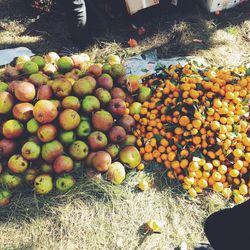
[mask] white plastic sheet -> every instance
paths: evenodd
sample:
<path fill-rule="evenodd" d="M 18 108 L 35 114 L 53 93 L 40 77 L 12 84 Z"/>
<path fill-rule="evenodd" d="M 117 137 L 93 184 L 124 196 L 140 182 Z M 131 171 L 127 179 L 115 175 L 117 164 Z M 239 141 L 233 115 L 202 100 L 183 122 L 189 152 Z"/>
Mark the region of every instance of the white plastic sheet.
<path fill-rule="evenodd" d="M 188 56 L 186 57 L 180 57 L 164 58 L 160 58 L 160 60 L 157 56 L 157 52 L 158 51 L 154 50 L 144 54 L 142 54 L 128 58 L 125 62 L 126 73 L 129 75 L 139 75 L 141 76 L 154 73 L 155 71 L 155 67 L 159 64 L 163 64 L 167 66 L 179 64 L 184 65 L 188 63 L 188 62 L 195 61 L 199 64 L 206 65 L 206 63 L 204 59 L 197 57 Z"/>
<path fill-rule="evenodd" d="M 31 50 L 25 47 L 18 47 L 16 48 L 0 50 L 0 66 L 3 66 L 8 64 L 12 62 L 16 57 L 23 56 L 30 56 L 34 55 Z"/>

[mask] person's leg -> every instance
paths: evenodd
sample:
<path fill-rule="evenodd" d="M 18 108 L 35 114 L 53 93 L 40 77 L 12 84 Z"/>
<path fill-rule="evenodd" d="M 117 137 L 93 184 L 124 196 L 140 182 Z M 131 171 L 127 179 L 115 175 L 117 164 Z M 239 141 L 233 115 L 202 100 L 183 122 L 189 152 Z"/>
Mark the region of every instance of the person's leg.
<path fill-rule="evenodd" d="M 238 250 L 250 249 L 250 245 L 248 237 L 250 236 L 250 200 L 246 202 L 231 209 L 226 209 L 215 213 L 208 217 L 206 221 L 204 226 L 204 230 L 209 241 L 212 247 L 216 250 L 224 250 L 222 249 L 231 250 L 240 249 Z"/>
<path fill-rule="evenodd" d="M 67 21 L 69 25 L 69 30 L 73 40 L 79 47 L 85 47 L 89 40 L 88 18 L 87 14 L 87 10 L 85 2 L 85 0 L 62 0 L 59 4 L 62 6 L 66 14 Z"/>

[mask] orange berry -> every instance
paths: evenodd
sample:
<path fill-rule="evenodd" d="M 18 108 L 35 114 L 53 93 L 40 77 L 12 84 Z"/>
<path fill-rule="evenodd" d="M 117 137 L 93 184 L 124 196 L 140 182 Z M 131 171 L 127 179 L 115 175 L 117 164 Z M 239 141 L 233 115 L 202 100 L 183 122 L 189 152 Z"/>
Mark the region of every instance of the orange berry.
<path fill-rule="evenodd" d="M 137 167 L 138 170 L 143 170 L 145 167 L 146 166 L 142 163 L 140 163 Z"/>
<path fill-rule="evenodd" d="M 171 167 L 174 169 L 176 169 L 180 167 L 180 163 L 176 160 L 171 163 Z"/>
<path fill-rule="evenodd" d="M 135 120 L 138 121 L 140 120 L 140 115 L 139 114 L 135 114 L 134 117 Z"/>
<path fill-rule="evenodd" d="M 167 178 L 174 179 L 176 178 L 173 172 L 172 171 L 168 171 L 167 176 L 169 177 Z"/>
<path fill-rule="evenodd" d="M 188 116 L 182 116 L 179 120 L 179 124 L 182 126 L 187 126 L 190 122 L 190 120 Z"/>
<path fill-rule="evenodd" d="M 179 175 L 178 176 L 179 181 L 183 182 L 184 180 L 184 175 L 181 174 Z"/>
<path fill-rule="evenodd" d="M 158 163 L 162 163 L 162 160 L 160 156 L 156 158 L 156 162 Z"/>
<path fill-rule="evenodd" d="M 177 127 L 177 129 L 176 127 L 174 131 L 176 135 L 180 135 L 183 134 L 184 131 L 181 127 Z"/>
<path fill-rule="evenodd" d="M 145 147 L 145 152 L 150 153 L 151 153 L 153 149 L 151 145 L 149 144 L 148 143 Z"/>
<path fill-rule="evenodd" d="M 158 149 L 160 153 L 164 153 L 166 150 L 167 149 L 163 146 L 159 146 Z"/>
<path fill-rule="evenodd" d="M 157 158 L 161 155 L 159 151 L 158 150 L 154 150 L 152 153 L 153 157 L 156 158 Z"/>
<path fill-rule="evenodd" d="M 176 153 L 175 152 L 172 152 L 168 153 L 168 160 L 170 161 L 174 161 L 176 157 Z"/>
<path fill-rule="evenodd" d="M 166 153 L 162 153 L 164 154 L 161 154 L 161 159 L 164 161 L 168 159 L 168 157 Z"/>
<path fill-rule="evenodd" d="M 164 165 L 166 168 L 170 168 L 171 164 L 171 162 L 167 160 L 164 161 Z"/>
<path fill-rule="evenodd" d="M 137 139 L 136 143 L 137 141 L 137 146 L 140 147 L 142 146 L 142 142 L 141 139 Z"/>
<path fill-rule="evenodd" d="M 186 168 L 189 164 L 188 160 L 187 159 L 183 159 L 182 161 L 181 159 L 180 166 L 182 168 Z"/>

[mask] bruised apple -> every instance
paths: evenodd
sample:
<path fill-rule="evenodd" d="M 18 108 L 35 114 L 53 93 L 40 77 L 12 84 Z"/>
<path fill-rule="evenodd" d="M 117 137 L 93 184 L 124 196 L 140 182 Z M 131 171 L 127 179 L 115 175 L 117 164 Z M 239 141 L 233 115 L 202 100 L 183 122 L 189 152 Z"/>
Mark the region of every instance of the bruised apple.
<path fill-rule="evenodd" d="M 132 169 L 138 166 L 141 162 L 141 156 L 138 150 L 135 146 L 127 146 L 121 150 L 119 155 L 120 161 L 124 164 L 129 168 Z"/>
<path fill-rule="evenodd" d="M 124 180 L 126 175 L 125 167 L 119 162 L 115 162 L 111 164 L 107 172 L 107 179 L 112 182 L 112 183 L 116 185 L 120 185 Z"/>
<path fill-rule="evenodd" d="M 105 151 L 97 151 L 95 155 L 92 160 L 92 166 L 97 170 L 100 172 L 106 172 L 109 168 L 111 164 L 112 160 L 111 156 Z"/>
<path fill-rule="evenodd" d="M 95 112 L 92 116 L 92 124 L 95 129 L 101 131 L 105 131 L 103 132 L 110 130 L 110 129 L 113 125 L 114 120 L 111 114 L 108 112 L 104 110 L 102 110 Z"/>
<path fill-rule="evenodd" d="M 57 108 L 55 106 L 51 101 L 47 100 L 39 100 L 35 105 L 33 109 L 33 113 L 34 117 L 38 122 L 43 124 L 52 122 L 57 116 L 58 114 Z"/>

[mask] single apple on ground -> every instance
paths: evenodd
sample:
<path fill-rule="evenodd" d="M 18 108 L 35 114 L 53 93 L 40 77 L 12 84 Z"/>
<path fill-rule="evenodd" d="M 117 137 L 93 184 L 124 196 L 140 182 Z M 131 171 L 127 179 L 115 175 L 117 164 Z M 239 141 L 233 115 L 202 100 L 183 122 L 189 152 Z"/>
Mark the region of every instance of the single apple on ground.
<path fill-rule="evenodd" d="M 59 191 L 64 192 L 66 192 L 73 187 L 76 183 L 76 181 L 73 176 L 69 175 L 64 175 L 66 176 L 59 177 L 56 181 L 56 187 Z"/>
<path fill-rule="evenodd" d="M 112 183 L 116 185 L 120 185 L 124 180 L 126 176 L 126 172 L 124 166 L 119 162 L 115 162 L 111 164 L 107 172 L 107 179 L 111 181 Z"/>
<path fill-rule="evenodd" d="M 52 191 L 53 187 L 53 181 L 51 176 L 47 174 L 43 174 L 36 177 L 36 178 L 34 182 L 35 192 L 42 195 L 47 194 Z"/>

